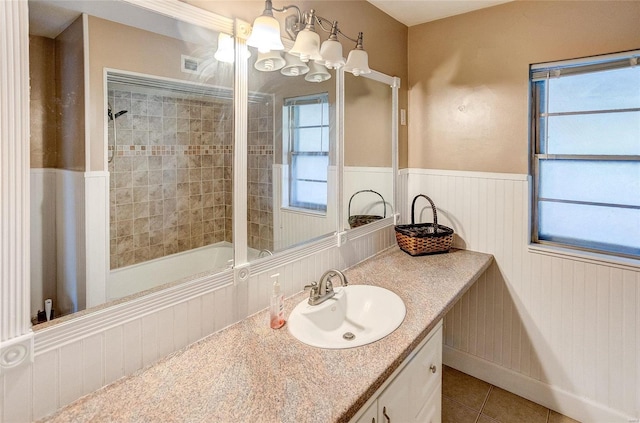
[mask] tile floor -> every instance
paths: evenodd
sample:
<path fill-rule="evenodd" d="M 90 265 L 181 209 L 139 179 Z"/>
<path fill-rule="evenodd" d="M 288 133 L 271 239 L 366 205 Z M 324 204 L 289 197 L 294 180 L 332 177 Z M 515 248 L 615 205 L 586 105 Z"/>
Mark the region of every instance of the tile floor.
<path fill-rule="evenodd" d="M 442 423 L 579 423 L 577 421 L 497 387 L 449 367 L 444 366 L 443 379 L 443 402 Z"/>

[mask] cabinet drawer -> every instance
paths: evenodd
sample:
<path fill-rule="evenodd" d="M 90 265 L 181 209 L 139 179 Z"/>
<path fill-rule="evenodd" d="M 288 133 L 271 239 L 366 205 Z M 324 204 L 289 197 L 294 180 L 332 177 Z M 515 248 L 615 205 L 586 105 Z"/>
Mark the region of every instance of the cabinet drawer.
<path fill-rule="evenodd" d="M 431 395 L 424 404 L 422 408 L 417 415 L 415 421 L 421 423 L 441 423 L 442 419 L 441 414 L 442 416 L 442 386 L 443 385 L 439 384 Z"/>
<path fill-rule="evenodd" d="M 412 378 L 411 379 L 411 403 L 418 407 L 416 411 L 421 409 L 423 404 L 429 399 L 436 388 L 441 384 L 442 378 L 442 327 L 440 326 L 430 339 L 412 360 L 411 367 Z"/>

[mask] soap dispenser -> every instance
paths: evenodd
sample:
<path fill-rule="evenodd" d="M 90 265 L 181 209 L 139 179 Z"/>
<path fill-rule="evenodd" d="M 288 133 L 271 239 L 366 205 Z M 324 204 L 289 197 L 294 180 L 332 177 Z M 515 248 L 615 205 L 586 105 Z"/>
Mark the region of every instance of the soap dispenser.
<path fill-rule="evenodd" d="M 284 316 L 284 297 L 281 291 L 279 281 L 279 273 L 270 276 L 274 279 L 271 298 L 270 303 L 270 327 L 273 329 L 278 329 L 282 327 L 285 323 Z"/>

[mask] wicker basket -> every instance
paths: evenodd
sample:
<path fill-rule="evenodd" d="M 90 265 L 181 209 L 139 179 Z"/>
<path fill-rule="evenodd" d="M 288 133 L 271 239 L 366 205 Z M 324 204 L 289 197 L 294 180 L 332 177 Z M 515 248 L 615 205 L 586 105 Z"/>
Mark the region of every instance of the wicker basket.
<path fill-rule="evenodd" d="M 433 254 L 445 253 L 450 250 L 453 240 L 453 229 L 442 225 L 438 225 L 437 220 L 437 211 L 434 203 L 427 195 L 419 194 L 413 200 L 411 214 L 411 224 L 399 225 L 395 227 L 396 240 L 400 248 L 408 254 L 412 256 L 417 256 Z M 415 205 L 416 201 L 419 197 L 423 197 L 428 200 L 431 206 L 433 214 L 433 223 L 423 223 L 415 224 Z"/>
<path fill-rule="evenodd" d="M 375 221 L 380 220 L 386 217 L 386 203 L 382 195 L 375 191 L 371 190 L 360 190 L 353 194 L 349 200 L 348 211 L 349 216 L 347 221 L 352 229 Z M 370 192 L 378 195 L 382 199 L 382 203 L 384 208 L 383 210 L 384 216 L 374 215 L 354 215 L 352 216 L 350 211 L 351 207 L 351 203 L 354 198 L 358 193 Z"/>

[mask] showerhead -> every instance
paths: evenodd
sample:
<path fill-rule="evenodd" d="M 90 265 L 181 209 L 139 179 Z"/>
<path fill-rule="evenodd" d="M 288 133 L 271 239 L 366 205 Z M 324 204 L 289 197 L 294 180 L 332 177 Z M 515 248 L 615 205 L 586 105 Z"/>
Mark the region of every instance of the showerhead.
<path fill-rule="evenodd" d="M 121 116 L 122 115 L 126 114 L 128 111 L 126 110 L 122 110 L 114 114 L 113 113 L 111 105 L 108 102 L 108 108 L 107 113 L 109 120 L 114 120 Z"/>

